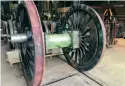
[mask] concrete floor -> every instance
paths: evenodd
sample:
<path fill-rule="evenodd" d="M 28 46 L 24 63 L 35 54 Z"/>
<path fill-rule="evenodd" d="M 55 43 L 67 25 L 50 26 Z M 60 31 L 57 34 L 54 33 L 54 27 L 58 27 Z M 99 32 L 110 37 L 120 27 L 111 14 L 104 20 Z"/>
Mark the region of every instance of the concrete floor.
<path fill-rule="evenodd" d="M 118 44 L 116 45 L 112 48 L 106 49 L 106 50 L 102 59 L 100 63 L 93 69 L 86 73 L 90 74 L 89 75 L 90 77 L 90 75 L 101 82 L 105 85 L 108 86 L 125 86 L 125 39 L 118 39 Z"/>
<path fill-rule="evenodd" d="M 6 50 L 8 50 L 8 46 L 3 43 L 1 43 L 1 86 L 26 86 L 26 85 L 23 75 L 22 71 L 18 64 L 14 64 L 12 67 L 6 60 Z"/>
<path fill-rule="evenodd" d="M 103 84 L 101 86 L 121 86 L 125 86 L 125 39 L 118 39 L 118 44 L 113 47 L 114 48 L 106 49 L 106 50 L 102 59 L 100 63 L 93 69 L 87 72 L 85 72 L 85 74 L 92 78 L 99 83 Z M 82 74 L 77 71 L 58 58 L 56 57 L 55 59 L 55 57 L 51 59 L 46 59 L 46 69 L 44 78 L 43 85 L 46 85 L 46 84 L 68 76 L 72 76 L 68 78 L 67 78 L 57 82 L 48 85 L 46 86 L 99 86 L 101 85 L 96 84 L 94 81 Z M 6 60 L 5 51 L 7 50 L 7 46 L 2 43 L 1 50 L 1 76 L 2 82 L 1 86 L 26 86 L 25 80 L 24 79 L 23 74 L 18 64 L 14 64 L 13 66 L 10 66 L 8 62 L 6 62 Z"/>

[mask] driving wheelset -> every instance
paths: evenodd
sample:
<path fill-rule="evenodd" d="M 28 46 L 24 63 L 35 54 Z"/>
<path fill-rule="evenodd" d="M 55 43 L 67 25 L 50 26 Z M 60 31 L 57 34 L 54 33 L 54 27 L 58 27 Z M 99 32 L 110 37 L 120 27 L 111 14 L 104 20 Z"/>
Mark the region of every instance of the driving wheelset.
<path fill-rule="evenodd" d="M 17 34 L 15 34 L 11 35 L 11 41 L 12 43 L 16 43 L 19 45 L 21 53 L 20 58 L 23 71 L 28 85 L 31 86 L 41 86 L 42 84 L 43 77 L 45 64 L 45 59 L 46 51 L 49 49 L 62 48 L 63 52 L 64 55 L 68 63 L 69 64 L 78 70 L 82 71 L 86 71 L 92 69 L 98 63 L 102 56 L 103 50 L 104 52 L 105 42 L 105 29 L 102 21 L 100 17 L 95 10 L 88 6 L 83 4 L 73 5 L 75 6 L 70 7 L 63 17 L 60 18 L 60 21 L 57 22 L 60 23 L 60 28 L 63 28 L 63 32 L 59 34 L 55 33 L 47 33 L 43 32 L 43 25 L 41 25 L 41 21 L 35 5 L 34 2 L 30 1 L 26 1 L 20 4 L 19 5 L 17 11 L 16 24 L 17 30 Z"/>

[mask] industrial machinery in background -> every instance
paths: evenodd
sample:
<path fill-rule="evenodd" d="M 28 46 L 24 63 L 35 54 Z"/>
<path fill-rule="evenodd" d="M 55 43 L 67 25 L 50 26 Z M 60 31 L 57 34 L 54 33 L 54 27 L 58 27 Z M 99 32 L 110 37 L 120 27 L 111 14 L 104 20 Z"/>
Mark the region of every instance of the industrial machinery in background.
<path fill-rule="evenodd" d="M 15 19 L 17 10 L 15 9 L 17 9 L 17 5 L 18 5 L 15 1 L 11 2 L 3 2 L 2 0 L 1 5 L 1 30 L 2 36 L 1 34 L 1 39 L 4 40 L 5 43 L 9 43 L 10 50 L 11 49 L 15 48 L 14 47 L 14 46 L 10 41 L 10 35 L 18 33 L 17 32 L 17 28 L 15 26 L 15 22 L 16 24 Z"/>
<path fill-rule="evenodd" d="M 115 37 L 120 38 L 125 38 L 125 10 L 124 12 L 125 8 L 125 2 L 121 1 L 122 2 L 116 1 L 116 3 L 114 3 L 110 6 L 108 7 L 113 8 L 114 8 L 115 12 L 114 13 L 115 17 L 117 18 L 119 23 L 117 24 L 119 24 L 119 28 L 117 34 L 117 36 Z"/>
<path fill-rule="evenodd" d="M 115 9 L 111 9 L 109 8 L 105 10 L 104 15 L 104 22 L 106 29 L 106 37 L 107 41 L 106 39 L 106 45 L 109 49 L 110 46 L 111 48 L 113 44 L 114 46 L 117 42 L 117 38 L 116 40 L 118 33 L 119 30 L 119 34 L 123 35 L 123 39 L 124 37 L 124 29 L 123 31 L 124 26 L 124 22 L 123 21 L 119 21 L 117 17 L 116 15 L 115 17 L 113 10 Z"/>
<path fill-rule="evenodd" d="M 104 22 L 106 29 L 106 40 L 107 38 L 106 43 L 106 45 L 108 48 L 113 46 L 112 45 L 116 44 L 117 40 L 116 39 L 115 40 L 116 36 L 119 26 L 117 18 L 113 15 L 113 11 L 109 8 L 105 10 L 104 15 Z"/>
<path fill-rule="evenodd" d="M 115 38 L 122 37 L 124 38 L 125 28 L 124 30 L 125 26 L 124 27 L 125 19 L 125 10 L 124 12 L 125 8 L 125 2 L 116 1 L 112 1 L 108 0 L 110 1 L 103 1 L 99 2 L 91 1 L 85 1 L 84 3 L 90 6 L 96 10 L 99 14 L 103 21 L 106 29 L 106 44 L 107 48 L 112 47 L 113 47 L 113 45 L 117 44 L 117 39 Z"/>
<path fill-rule="evenodd" d="M 55 54 L 51 53 L 52 50 L 57 49 L 62 50 L 62 53 L 66 59 L 67 63 L 79 71 L 82 72 L 90 70 L 95 67 L 101 58 L 104 50 L 106 41 L 105 32 L 105 27 L 102 20 L 97 12 L 92 8 L 86 5 L 79 2 L 78 3 L 70 1 L 63 2 L 57 1 L 25 1 L 20 3 L 16 2 L 14 2 L 12 6 L 11 3 L 13 2 L 2 2 L 3 9 L 4 13 L 2 15 L 2 29 L 4 33 L 0 36 L 5 39 L 6 39 L 8 43 L 12 46 L 10 51 L 13 51 L 17 49 L 20 51 L 18 56 L 19 56 L 21 62 L 20 63 L 28 86 L 41 86 L 42 84 L 43 77 L 45 66 L 45 57 L 49 55 L 53 56 Z M 7 5 L 9 9 L 6 9 L 5 3 L 7 3 L 6 6 Z M 60 55 L 60 53 L 55 53 L 57 54 L 56 55 Z M 13 9 L 14 11 L 11 10 Z"/>
<path fill-rule="evenodd" d="M 118 23 L 120 23 L 116 37 L 117 38 L 124 38 L 125 40 L 125 24 L 122 20 L 121 22 Z"/>

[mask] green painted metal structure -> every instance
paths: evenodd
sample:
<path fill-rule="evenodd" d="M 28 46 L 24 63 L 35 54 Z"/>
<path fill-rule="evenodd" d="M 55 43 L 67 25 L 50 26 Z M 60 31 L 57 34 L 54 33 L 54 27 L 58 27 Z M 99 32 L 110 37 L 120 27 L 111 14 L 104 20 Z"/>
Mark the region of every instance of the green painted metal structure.
<path fill-rule="evenodd" d="M 45 35 L 46 43 L 46 48 L 48 49 L 61 48 L 70 46 L 72 43 L 71 37 L 70 37 L 69 33 L 65 33 L 61 34 L 49 34 Z"/>

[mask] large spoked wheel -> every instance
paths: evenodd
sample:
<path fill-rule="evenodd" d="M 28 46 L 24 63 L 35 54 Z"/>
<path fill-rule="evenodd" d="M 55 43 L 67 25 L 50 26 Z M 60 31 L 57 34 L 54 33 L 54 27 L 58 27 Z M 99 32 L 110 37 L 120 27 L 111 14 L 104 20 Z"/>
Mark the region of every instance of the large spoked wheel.
<path fill-rule="evenodd" d="M 44 37 L 39 17 L 36 7 L 34 3 L 35 2 L 29 1 L 25 1 L 27 2 L 24 2 L 20 4 L 19 4 L 17 12 L 16 20 L 16 24 L 18 28 L 18 34 L 21 33 L 27 34 L 28 38 L 28 40 L 26 42 L 20 43 L 20 47 L 21 53 L 20 57 L 21 61 L 21 65 L 23 70 L 26 81 L 28 85 L 29 86 L 40 86 L 40 85 L 42 81 L 44 69 L 45 55 L 44 46 L 45 48 L 44 41 Z"/>
<path fill-rule="evenodd" d="M 83 4 L 80 4 L 73 6 L 66 12 L 64 17 L 62 17 L 61 22 L 66 29 L 64 30 L 66 31 L 70 33 L 70 32 L 74 31 L 78 31 L 79 33 L 79 47 L 75 49 L 74 49 L 71 47 L 69 47 L 63 48 L 63 52 L 65 57 L 70 65 L 74 67 L 80 71 L 86 71 L 92 69 L 99 61 L 100 60 L 105 47 L 106 41 L 105 32 L 105 28 L 103 23 L 100 17 L 95 10 L 90 7 Z"/>

